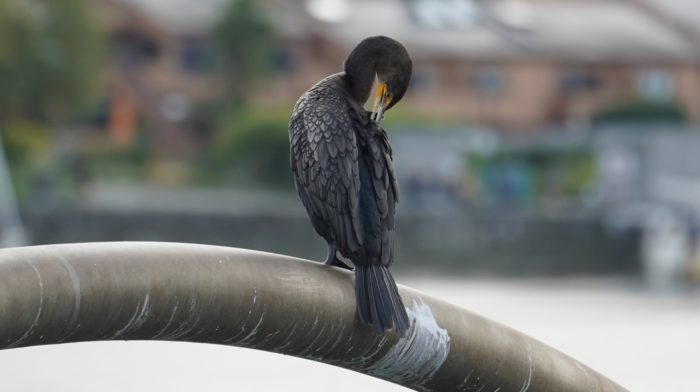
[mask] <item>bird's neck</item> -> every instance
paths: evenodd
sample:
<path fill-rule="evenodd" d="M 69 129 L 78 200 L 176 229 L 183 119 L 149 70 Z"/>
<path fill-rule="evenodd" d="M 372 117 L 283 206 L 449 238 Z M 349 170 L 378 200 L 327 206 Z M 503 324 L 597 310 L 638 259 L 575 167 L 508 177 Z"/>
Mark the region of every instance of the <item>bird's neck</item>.
<path fill-rule="evenodd" d="M 345 70 L 345 77 L 353 97 L 362 105 L 367 101 L 370 95 L 372 86 L 374 82 L 378 60 L 381 54 L 376 51 L 371 52 L 360 50 L 355 50 L 350 55 L 345 62 L 344 68 Z"/>
<path fill-rule="evenodd" d="M 357 102 L 362 107 L 369 98 L 374 78 L 374 74 L 370 74 L 370 75 L 360 79 L 356 75 L 352 75 L 345 72 L 345 78 L 352 96 Z"/>

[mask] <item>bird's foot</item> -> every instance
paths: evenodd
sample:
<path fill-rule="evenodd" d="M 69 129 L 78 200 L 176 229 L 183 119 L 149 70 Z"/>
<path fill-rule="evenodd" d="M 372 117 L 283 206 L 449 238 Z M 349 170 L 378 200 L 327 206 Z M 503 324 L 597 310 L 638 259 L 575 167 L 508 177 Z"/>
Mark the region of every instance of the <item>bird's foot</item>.
<path fill-rule="evenodd" d="M 346 269 L 351 271 L 355 268 L 351 267 L 341 260 L 336 256 L 335 256 L 331 258 L 327 258 L 324 262 L 325 265 L 327 265 L 341 268 Z"/>

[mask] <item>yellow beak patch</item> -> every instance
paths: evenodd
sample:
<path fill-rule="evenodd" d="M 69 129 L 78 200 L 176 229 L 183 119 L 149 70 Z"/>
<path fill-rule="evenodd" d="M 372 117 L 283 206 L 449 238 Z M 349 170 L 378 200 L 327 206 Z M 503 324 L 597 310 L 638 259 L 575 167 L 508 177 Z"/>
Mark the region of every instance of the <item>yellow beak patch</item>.
<path fill-rule="evenodd" d="M 387 86 L 385 82 L 380 82 L 376 90 L 374 106 L 373 104 L 374 119 L 378 122 L 382 120 L 384 110 L 390 103 L 393 97 L 391 95 L 387 90 Z"/>

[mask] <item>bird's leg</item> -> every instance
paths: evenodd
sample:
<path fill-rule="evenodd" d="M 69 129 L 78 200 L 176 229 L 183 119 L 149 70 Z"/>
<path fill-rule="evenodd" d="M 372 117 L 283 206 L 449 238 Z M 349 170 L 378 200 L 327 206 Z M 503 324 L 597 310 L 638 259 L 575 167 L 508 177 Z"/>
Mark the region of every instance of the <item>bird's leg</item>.
<path fill-rule="evenodd" d="M 324 262 L 324 264 L 329 265 L 333 265 L 334 259 L 336 258 L 337 248 L 335 244 L 329 243 L 328 244 L 328 253 L 326 258 Z"/>
<path fill-rule="evenodd" d="M 335 244 L 328 243 L 328 254 L 324 264 L 327 265 L 338 267 L 350 270 L 354 270 L 342 261 L 337 257 L 337 248 Z"/>

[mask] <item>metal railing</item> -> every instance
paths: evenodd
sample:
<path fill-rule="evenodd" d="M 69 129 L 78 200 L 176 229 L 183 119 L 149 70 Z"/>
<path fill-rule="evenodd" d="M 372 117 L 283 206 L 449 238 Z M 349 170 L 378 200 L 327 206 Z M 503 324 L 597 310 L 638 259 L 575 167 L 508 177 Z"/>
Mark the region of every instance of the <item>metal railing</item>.
<path fill-rule="evenodd" d="M 392 332 L 382 335 L 356 321 L 352 273 L 286 256 L 225 247 L 171 243 L 137 243 L 123 242 L 40 246 L 0 250 L 0 349 L 70 342 L 113 340 L 160 340 L 202 342 L 254 348 L 332 364 L 383 379 L 420 391 L 586 391 L 625 391 L 621 387 L 588 367 L 534 339 L 470 312 L 405 287 L 399 287 L 413 325 L 401 340 Z"/>

